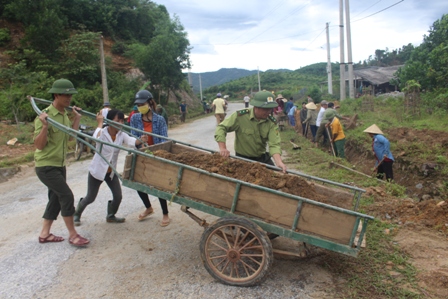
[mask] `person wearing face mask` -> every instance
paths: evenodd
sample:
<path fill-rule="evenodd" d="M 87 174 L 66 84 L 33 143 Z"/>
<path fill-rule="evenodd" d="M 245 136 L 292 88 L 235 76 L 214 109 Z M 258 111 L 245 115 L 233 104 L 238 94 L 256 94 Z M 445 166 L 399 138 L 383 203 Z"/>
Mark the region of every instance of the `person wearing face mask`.
<path fill-rule="evenodd" d="M 95 201 L 100 187 L 103 182 L 106 182 L 112 193 L 113 199 L 108 202 L 106 222 L 121 223 L 125 221 L 125 218 L 119 218 L 115 216 L 122 199 L 122 192 L 118 176 L 114 173 L 105 160 L 96 152 L 89 167 L 87 195 L 80 199 L 74 215 L 74 224 L 77 226 L 81 225 L 81 216 L 84 210 L 87 206 Z M 142 142 L 122 131 L 114 124 L 103 127 L 103 123 L 104 117 L 100 111 L 96 116 L 97 122 L 97 128 L 94 133 L 93 137 L 109 143 L 120 145 L 124 144 L 132 147 L 141 145 Z M 118 156 L 120 149 L 103 144 L 101 153 L 115 169 L 117 166 Z M 124 123 L 124 113 L 116 109 L 111 109 L 107 114 L 107 119 L 122 124 Z M 97 142 L 96 149 L 98 152 L 102 146 Z M 146 142 L 148 136 L 142 136 L 142 141 Z"/>
<path fill-rule="evenodd" d="M 137 129 L 162 136 L 168 137 L 167 130 L 167 125 L 163 117 L 154 112 L 156 109 L 156 105 L 152 95 L 148 90 L 141 90 L 136 93 L 134 105 L 137 105 L 139 113 L 133 115 L 130 121 L 130 126 Z M 153 209 L 149 200 L 148 194 L 138 191 L 138 193 L 146 208 L 146 210 L 138 216 L 138 220 L 142 220 L 154 213 Z M 163 227 L 169 225 L 170 221 L 166 200 L 159 198 L 159 200 L 163 214 L 162 222 L 159 224 Z M 152 145 L 164 142 L 164 138 L 148 135 L 147 145 Z M 142 133 L 131 129 L 131 133 L 135 136 L 140 137 Z"/>

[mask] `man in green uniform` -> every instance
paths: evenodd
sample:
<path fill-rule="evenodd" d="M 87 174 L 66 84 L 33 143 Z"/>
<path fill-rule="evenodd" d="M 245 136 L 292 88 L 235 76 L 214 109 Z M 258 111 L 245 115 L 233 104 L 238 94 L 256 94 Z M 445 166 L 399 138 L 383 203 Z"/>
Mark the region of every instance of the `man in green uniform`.
<path fill-rule="evenodd" d="M 277 124 L 275 118 L 270 115 L 273 109 L 279 105 L 275 102 L 273 93 L 265 91 L 259 91 L 250 102 L 253 108 L 245 109 L 237 111 L 218 125 L 215 131 L 215 139 L 218 143 L 221 155 L 225 157 L 229 157 L 230 153 L 226 146 L 226 136 L 228 132 L 235 132 L 235 151 L 237 156 L 272 165 L 274 165 L 270 157 L 274 158 L 276 167 L 280 167 L 286 174 L 286 167 L 281 158 L 281 154 L 279 129 Z M 269 152 L 266 152 L 266 145 L 269 145 Z"/>
<path fill-rule="evenodd" d="M 74 196 L 66 181 L 66 155 L 68 148 L 68 143 L 69 135 L 54 127 L 47 119 L 51 119 L 65 126 L 70 127 L 71 123 L 65 108 L 70 106 L 72 95 L 78 93 L 70 80 L 60 79 L 54 82 L 52 87 L 48 92 L 52 94 L 53 98 L 52 104 L 44 110 L 35 120 L 34 144 L 36 148 L 35 155 L 35 170 L 39 179 L 48 189 L 48 202 L 43 217 L 43 226 L 38 239 L 40 243 L 59 242 L 64 241 L 63 237 L 56 236 L 50 233 L 51 227 L 54 221 L 60 213 L 69 232 L 69 243 L 75 246 L 86 246 L 90 241 L 80 236 L 75 229 L 74 224 L 73 216 L 75 212 L 74 203 Z M 81 115 L 77 112 L 81 109 L 74 106 L 72 110 L 74 117 L 72 129 L 78 130 Z"/>

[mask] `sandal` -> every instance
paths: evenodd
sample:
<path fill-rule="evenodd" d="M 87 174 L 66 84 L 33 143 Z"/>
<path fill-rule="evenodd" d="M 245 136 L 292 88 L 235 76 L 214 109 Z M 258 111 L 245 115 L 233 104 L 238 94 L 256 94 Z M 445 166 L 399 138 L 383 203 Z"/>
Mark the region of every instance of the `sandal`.
<path fill-rule="evenodd" d="M 165 227 L 169 225 L 170 224 L 170 220 L 169 220 L 165 222 L 163 220 L 160 224 L 161 227 Z"/>
<path fill-rule="evenodd" d="M 149 208 L 147 208 L 143 213 L 138 216 L 138 220 L 140 221 L 153 214 L 154 212 L 153 208 L 151 207 Z"/>
<path fill-rule="evenodd" d="M 62 237 L 56 236 L 50 233 L 47 237 L 44 238 L 40 237 L 38 239 L 40 244 L 41 243 L 47 243 L 56 242 L 60 242 L 64 241 L 64 238 Z"/>
<path fill-rule="evenodd" d="M 80 247 L 85 246 L 90 242 L 89 240 L 83 237 L 78 234 L 73 238 L 71 238 L 70 237 L 69 242 L 71 245 Z"/>

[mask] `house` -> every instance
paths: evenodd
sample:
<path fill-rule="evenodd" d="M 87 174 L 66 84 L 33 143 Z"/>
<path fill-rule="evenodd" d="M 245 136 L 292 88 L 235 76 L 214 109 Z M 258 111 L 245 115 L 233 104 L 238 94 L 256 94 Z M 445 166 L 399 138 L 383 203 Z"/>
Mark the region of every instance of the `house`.
<path fill-rule="evenodd" d="M 394 73 L 403 65 L 396 65 L 398 66 L 382 67 L 371 67 L 360 69 L 354 69 L 356 93 L 362 94 L 365 87 L 369 88 L 370 87 L 372 95 L 383 93 L 387 93 L 398 90 L 398 86 L 390 84 L 391 79 L 395 78 Z"/>

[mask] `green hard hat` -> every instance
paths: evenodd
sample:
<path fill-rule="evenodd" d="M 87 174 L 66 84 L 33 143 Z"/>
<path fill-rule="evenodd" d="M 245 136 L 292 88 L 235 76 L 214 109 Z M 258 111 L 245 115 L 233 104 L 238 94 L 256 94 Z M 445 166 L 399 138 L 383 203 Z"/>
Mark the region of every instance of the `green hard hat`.
<path fill-rule="evenodd" d="M 48 92 L 48 93 L 57 94 L 76 94 L 78 93 L 74 87 L 74 86 L 71 81 L 70 81 L 66 79 L 59 79 L 54 82 L 52 87 Z"/>
<path fill-rule="evenodd" d="M 264 108 L 274 108 L 278 106 L 278 104 L 275 100 L 273 94 L 267 91 L 261 91 L 256 93 L 253 99 L 251 99 L 250 104 L 251 105 L 255 107 Z"/>

